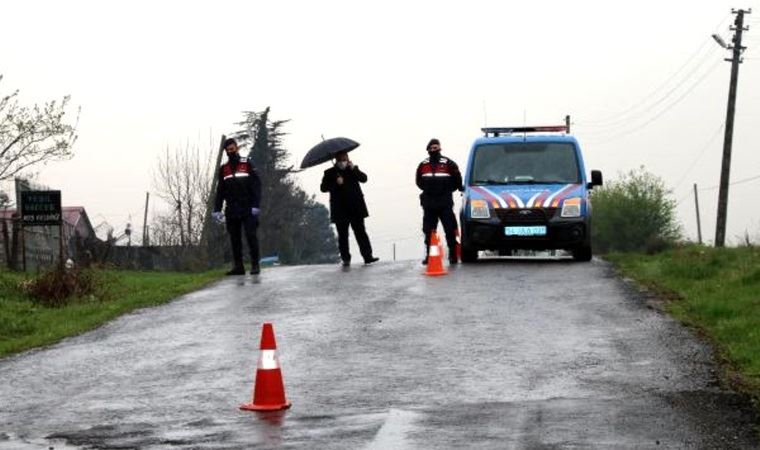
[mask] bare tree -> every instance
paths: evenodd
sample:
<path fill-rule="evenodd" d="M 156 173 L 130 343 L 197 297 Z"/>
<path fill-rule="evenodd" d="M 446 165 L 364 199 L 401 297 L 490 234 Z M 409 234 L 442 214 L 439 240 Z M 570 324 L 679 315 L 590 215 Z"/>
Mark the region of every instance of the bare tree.
<path fill-rule="evenodd" d="M 211 162 L 212 153 L 208 151 L 201 151 L 199 147 L 186 144 L 184 148 L 178 148 L 172 151 L 167 148 L 164 154 L 158 159 L 157 168 L 154 174 L 154 185 L 157 195 L 165 201 L 171 208 L 170 212 L 157 218 L 152 227 L 155 243 L 161 245 L 179 245 L 183 247 L 195 246 L 200 243 L 206 204 L 211 194 L 208 181 L 213 174 Z"/>
<path fill-rule="evenodd" d="M 60 101 L 53 100 L 41 106 L 37 105 L 30 107 L 18 105 L 18 89 L 11 94 L 0 97 L 0 180 L 10 179 L 24 170 L 36 164 L 68 159 L 73 156 L 72 147 L 77 138 L 76 133 L 78 117 L 73 124 L 67 123 L 65 116 L 70 97 L 66 96 Z"/>
<path fill-rule="evenodd" d="M 170 246 L 178 245 L 179 240 L 180 242 L 176 218 L 170 213 L 168 214 L 161 214 L 153 217 L 151 224 L 151 245 Z"/>

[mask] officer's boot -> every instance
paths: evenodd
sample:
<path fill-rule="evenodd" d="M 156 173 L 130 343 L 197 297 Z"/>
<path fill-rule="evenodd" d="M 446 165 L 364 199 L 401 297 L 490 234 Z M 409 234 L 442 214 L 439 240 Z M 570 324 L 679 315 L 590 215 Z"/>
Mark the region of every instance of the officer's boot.
<path fill-rule="evenodd" d="M 448 255 L 449 263 L 452 264 L 457 264 L 459 261 L 458 256 L 456 252 L 456 244 L 453 246 L 449 245 L 448 250 Z"/>
<path fill-rule="evenodd" d="M 458 264 L 459 260 L 456 249 L 457 249 L 457 243 L 456 236 L 452 233 L 447 233 L 446 237 L 448 249 L 448 258 L 450 264 Z"/>
<path fill-rule="evenodd" d="M 244 275 L 245 273 L 245 269 L 243 265 L 242 261 L 235 261 L 234 265 L 232 269 L 225 274 L 229 276 L 236 275 Z"/>

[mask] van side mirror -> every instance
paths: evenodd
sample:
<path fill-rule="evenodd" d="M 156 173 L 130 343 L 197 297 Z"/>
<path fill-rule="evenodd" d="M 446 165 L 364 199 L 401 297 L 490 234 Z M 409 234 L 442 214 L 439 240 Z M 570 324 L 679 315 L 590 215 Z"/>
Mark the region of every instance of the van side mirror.
<path fill-rule="evenodd" d="M 595 186 L 602 186 L 603 184 L 603 179 L 602 172 L 598 170 L 592 170 L 591 173 L 591 182 L 586 186 L 590 189 L 594 187 Z"/>

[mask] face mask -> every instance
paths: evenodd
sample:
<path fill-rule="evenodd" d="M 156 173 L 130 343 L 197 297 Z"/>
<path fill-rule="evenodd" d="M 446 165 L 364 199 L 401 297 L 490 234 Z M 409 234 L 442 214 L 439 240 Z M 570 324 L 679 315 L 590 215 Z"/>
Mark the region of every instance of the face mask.
<path fill-rule="evenodd" d="M 340 161 L 336 163 L 336 167 L 341 170 L 344 170 L 347 166 L 348 163 L 345 161 Z"/>

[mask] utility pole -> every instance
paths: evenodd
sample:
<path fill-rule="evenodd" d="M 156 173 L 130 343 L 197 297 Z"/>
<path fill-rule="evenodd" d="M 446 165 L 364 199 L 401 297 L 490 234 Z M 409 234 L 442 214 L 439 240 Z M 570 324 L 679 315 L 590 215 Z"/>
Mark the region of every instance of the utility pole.
<path fill-rule="evenodd" d="M 703 242 L 702 239 L 701 225 L 700 214 L 698 195 L 697 185 L 695 182 L 693 186 L 694 190 L 694 195 L 696 214 L 698 241 L 701 246 Z"/>
<path fill-rule="evenodd" d="M 565 117 L 566 133 L 566 134 L 570 134 L 571 120 L 570 115 L 566 115 Z"/>
<path fill-rule="evenodd" d="M 149 245 L 149 236 L 147 224 L 147 220 L 149 200 L 149 192 L 146 192 L 145 208 L 144 213 L 143 231 L 142 244 L 144 247 Z"/>
<path fill-rule="evenodd" d="M 739 66 L 742 61 L 741 54 L 746 49 L 742 45 L 742 37 L 744 29 L 744 13 L 751 13 L 751 10 L 731 10 L 736 16 L 735 25 L 730 29 L 736 33 L 732 39 L 733 45 L 728 47 L 732 52 L 732 58 L 726 60 L 732 62 L 727 112 L 720 182 L 717 217 L 715 241 L 715 247 L 723 247 L 725 243 L 726 225 L 728 203 L 731 157 L 735 111 Z"/>
<path fill-rule="evenodd" d="M 216 159 L 216 164 L 213 169 L 211 181 L 211 185 L 206 206 L 206 210 L 204 214 L 204 221 L 202 235 L 202 242 L 208 245 L 210 241 L 211 229 L 211 214 L 214 206 L 215 194 L 217 188 L 219 167 L 221 166 L 222 157 L 224 153 L 224 143 L 227 139 L 226 135 L 222 135 L 221 137 Z"/>

